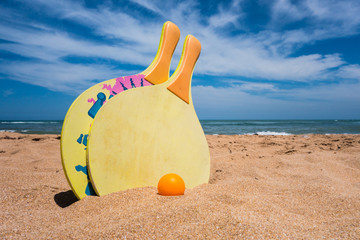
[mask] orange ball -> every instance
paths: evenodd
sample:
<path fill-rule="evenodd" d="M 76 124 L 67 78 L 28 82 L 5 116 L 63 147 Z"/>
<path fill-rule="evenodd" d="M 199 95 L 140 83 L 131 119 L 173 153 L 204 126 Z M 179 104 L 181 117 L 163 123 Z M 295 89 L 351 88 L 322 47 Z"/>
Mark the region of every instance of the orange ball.
<path fill-rule="evenodd" d="M 161 195 L 167 196 L 171 196 L 184 195 L 185 189 L 185 184 L 183 180 L 179 175 L 172 173 L 164 175 L 159 181 L 158 186 L 158 193 Z"/>

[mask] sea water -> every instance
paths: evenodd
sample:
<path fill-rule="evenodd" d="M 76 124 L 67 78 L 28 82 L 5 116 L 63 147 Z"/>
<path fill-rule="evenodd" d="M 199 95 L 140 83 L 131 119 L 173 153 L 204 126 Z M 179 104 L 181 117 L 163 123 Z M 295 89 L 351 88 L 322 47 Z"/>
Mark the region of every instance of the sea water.
<path fill-rule="evenodd" d="M 360 120 L 201 120 L 200 122 L 206 134 L 217 135 L 215 134 L 238 135 L 254 134 L 263 135 L 282 135 L 305 134 L 360 134 Z M 16 132 L 28 134 L 36 133 L 39 134 L 60 134 L 63 121 L 57 121 L 53 120 L 49 121 L 10 121 L 0 120 L 0 132 Z"/>
<path fill-rule="evenodd" d="M 220 121 L 205 120 L 201 122 L 206 134 L 225 134 L 230 135 L 241 134 L 239 135 L 247 134 L 270 135 L 282 135 L 305 134 L 360 134 L 360 120 L 226 120 Z"/>
<path fill-rule="evenodd" d="M 62 125 L 63 121 L 58 121 L 54 120 L 48 121 L 43 120 L 39 121 L 10 121 L 0 120 L 0 132 L 15 132 L 29 134 L 60 134 L 61 132 Z"/>

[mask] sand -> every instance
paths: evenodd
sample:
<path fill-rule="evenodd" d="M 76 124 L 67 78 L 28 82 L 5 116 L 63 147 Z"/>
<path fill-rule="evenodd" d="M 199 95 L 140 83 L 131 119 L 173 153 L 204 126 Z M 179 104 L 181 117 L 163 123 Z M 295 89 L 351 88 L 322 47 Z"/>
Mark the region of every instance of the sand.
<path fill-rule="evenodd" d="M 166 197 L 158 195 L 155 187 L 149 187 L 129 190 L 112 194 L 102 197 L 91 196 L 78 201 L 70 189 L 63 173 L 60 156 L 60 137 L 56 135 L 27 135 L 1 132 L 0 140 L 0 239 L 107 239 L 111 238 L 144 239 L 324 239 L 360 239 L 360 135 L 309 135 L 287 136 L 207 136 L 211 155 L 211 175 L 209 183 L 191 189 L 187 189 L 184 196 Z"/>

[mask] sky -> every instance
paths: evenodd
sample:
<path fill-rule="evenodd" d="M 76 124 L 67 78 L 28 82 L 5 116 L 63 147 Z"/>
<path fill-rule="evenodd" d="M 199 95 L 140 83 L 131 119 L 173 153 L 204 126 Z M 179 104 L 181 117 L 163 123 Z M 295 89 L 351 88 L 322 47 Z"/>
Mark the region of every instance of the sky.
<path fill-rule="evenodd" d="M 202 43 L 202 51 L 194 71 L 192 82 L 192 96 L 199 119 L 360 119 L 360 0 L 264 0 L 202 1 L 194 0 L 174 1 L 133 0 L 129 1 L 19 0 L 1 0 L 0 8 L 0 120 L 62 120 L 71 104 L 80 93 L 95 84 L 112 78 L 140 73 L 151 63 L 157 51 L 163 23 L 170 20 L 180 28 L 181 36 L 171 64 L 171 73 L 175 70 L 180 58 L 183 42 L 187 34 L 193 34 Z"/>

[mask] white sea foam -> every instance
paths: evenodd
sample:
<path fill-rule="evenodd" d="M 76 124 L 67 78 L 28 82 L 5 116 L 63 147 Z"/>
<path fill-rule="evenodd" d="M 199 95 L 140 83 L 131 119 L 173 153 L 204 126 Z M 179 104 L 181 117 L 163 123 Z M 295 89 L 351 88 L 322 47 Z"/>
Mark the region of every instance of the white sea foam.
<path fill-rule="evenodd" d="M 291 135 L 290 133 L 282 132 L 265 131 L 264 131 L 257 132 L 258 135 Z"/>
<path fill-rule="evenodd" d="M 325 133 L 325 135 L 359 135 L 359 133 Z"/>
<path fill-rule="evenodd" d="M 252 133 L 248 133 L 244 135 L 292 135 L 292 134 L 284 132 L 280 132 L 266 131 L 259 131 L 261 132 Z"/>
<path fill-rule="evenodd" d="M 15 130 L 0 130 L 0 132 L 15 132 Z"/>

